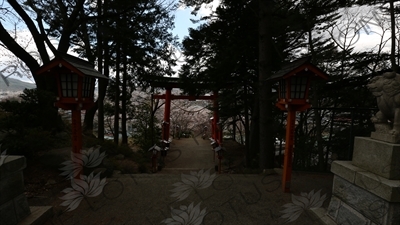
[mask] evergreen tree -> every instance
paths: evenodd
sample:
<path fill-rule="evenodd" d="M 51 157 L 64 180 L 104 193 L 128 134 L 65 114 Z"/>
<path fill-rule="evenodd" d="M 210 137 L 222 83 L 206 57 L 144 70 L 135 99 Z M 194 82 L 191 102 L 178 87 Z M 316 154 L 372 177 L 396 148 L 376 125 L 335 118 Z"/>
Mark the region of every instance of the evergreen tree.
<path fill-rule="evenodd" d="M 322 65 L 335 51 L 335 44 L 318 33 L 333 26 L 338 16 L 335 11 L 344 4 L 339 4 L 335 1 L 289 1 L 269 2 L 267 7 L 265 1 L 250 1 L 245 3 L 234 1 L 222 1 L 220 6 L 207 22 L 203 24 L 196 30 L 190 30 L 190 36 L 183 41 L 184 50 L 187 62 L 183 67 L 180 75 L 183 80 L 195 81 L 205 83 L 226 83 L 225 81 L 233 81 L 233 87 L 224 89 L 221 95 L 222 107 L 226 108 L 220 112 L 230 112 L 230 115 L 226 114 L 222 118 L 227 118 L 242 114 L 245 108 L 250 114 L 252 127 L 250 132 L 252 135 L 246 141 L 250 140 L 251 147 L 248 147 L 247 158 L 247 165 L 254 164 L 254 159 L 259 153 L 260 161 L 260 169 L 273 168 L 274 148 L 273 129 L 274 113 L 276 109 L 273 105 L 274 97 L 271 92 L 272 88 L 265 80 L 273 73 L 279 70 L 281 65 L 298 57 L 305 48 L 309 49 L 308 54 L 314 56 L 314 63 Z M 187 1 L 187 3 L 198 6 L 204 1 Z M 247 99 L 251 93 L 251 101 Z M 231 109 L 234 104 L 236 110 Z M 322 149 L 319 156 L 323 156 Z M 316 91 L 315 96 L 320 96 Z M 317 115 L 317 120 L 322 120 Z M 243 99 L 242 103 L 239 99 Z"/>

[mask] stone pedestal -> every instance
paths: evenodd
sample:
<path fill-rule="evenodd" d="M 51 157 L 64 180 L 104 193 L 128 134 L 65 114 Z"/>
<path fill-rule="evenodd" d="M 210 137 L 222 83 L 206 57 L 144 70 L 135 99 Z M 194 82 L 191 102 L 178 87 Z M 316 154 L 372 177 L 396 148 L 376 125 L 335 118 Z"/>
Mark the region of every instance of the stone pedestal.
<path fill-rule="evenodd" d="M 331 201 L 327 213 L 330 218 L 337 224 L 362 225 L 400 225 L 400 144 L 396 144 L 370 138 L 356 137 L 354 144 L 353 161 L 334 161 L 330 170 L 335 174 Z"/>
<path fill-rule="evenodd" d="M 22 156 L 2 156 L 0 159 L 0 223 L 5 225 L 9 225 L 16 224 L 22 220 L 26 217 L 31 213 L 26 197 L 24 194 L 24 183 L 22 170 L 26 167 L 26 159 Z"/>

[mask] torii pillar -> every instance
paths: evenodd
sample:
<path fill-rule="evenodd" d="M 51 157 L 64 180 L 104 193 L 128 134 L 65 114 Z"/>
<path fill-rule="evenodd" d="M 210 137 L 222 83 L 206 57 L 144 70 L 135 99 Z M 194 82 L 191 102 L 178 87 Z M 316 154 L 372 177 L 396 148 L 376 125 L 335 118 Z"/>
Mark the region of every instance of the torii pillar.
<path fill-rule="evenodd" d="M 171 92 L 172 88 L 166 88 L 165 101 L 164 117 L 162 127 L 162 137 L 163 141 L 167 142 L 169 141 L 170 129 L 170 117 L 171 99 Z"/>

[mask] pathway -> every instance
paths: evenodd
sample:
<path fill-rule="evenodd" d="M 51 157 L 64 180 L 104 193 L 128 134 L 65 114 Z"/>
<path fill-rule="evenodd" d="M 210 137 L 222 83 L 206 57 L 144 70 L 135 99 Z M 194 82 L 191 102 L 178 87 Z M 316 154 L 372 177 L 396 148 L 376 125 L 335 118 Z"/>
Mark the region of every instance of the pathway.
<path fill-rule="evenodd" d="M 292 204 L 292 194 L 282 193 L 280 182 L 281 176 L 277 174 L 270 175 L 238 174 L 216 174 L 209 140 L 186 138 L 172 141 L 170 152 L 166 159 L 166 167 L 161 171 L 155 174 L 143 174 L 117 175 L 112 178 L 107 178 L 107 182 L 98 197 L 86 197 L 81 201 L 77 200 L 78 207 L 72 211 L 66 212 L 66 207 L 59 205 L 64 201 L 60 199 L 54 203 L 55 215 L 44 225 L 95 224 L 114 225 L 133 224 L 142 225 L 165 224 L 220 225 L 273 225 L 284 224 L 288 219 L 294 221 L 290 224 L 322 225 L 321 220 L 301 204 Z M 332 175 L 309 173 L 293 173 L 292 184 L 292 189 L 294 196 L 299 196 L 301 192 L 307 193 L 306 202 L 313 198 L 323 202 L 324 209 L 328 207 L 332 188 Z M 63 192 L 59 193 L 59 197 L 64 196 Z"/>
<path fill-rule="evenodd" d="M 165 166 L 161 172 L 162 174 L 169 173 L 179 173 L 187 171 L 197 171 L 201 169 L 213 169 L 216 164 L 213 160 L 213 152 L 210 145 L 210 141 L 207 139 L 203 140 L 200 136 L 196 138 L 189 138 L 173 139 L 169 149 L 168 155 L 165 160 Z"/>

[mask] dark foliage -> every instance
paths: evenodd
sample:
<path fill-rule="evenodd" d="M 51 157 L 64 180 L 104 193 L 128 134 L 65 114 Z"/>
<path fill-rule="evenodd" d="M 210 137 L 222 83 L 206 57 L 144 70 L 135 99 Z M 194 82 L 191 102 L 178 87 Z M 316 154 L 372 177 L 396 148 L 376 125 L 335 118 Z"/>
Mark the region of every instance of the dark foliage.
<path fill-rule="evenodd" d="M 13 100 L 7 100 L 0 103 L 1 116 L 0 119 L 0 127 L 5 137 L 1 141 L 2 145 L 1 150 L 7 150 L 7 154 L 25 155 L 26 157 L 30 157 L 34 156 L 36 152 L 49 149 L 55 146 L 57 138 L 55 133 L 62 131 L 63 127 L 63 124 L 60 118 L 57 114 L 57 109 L 52 105 L 55 99 L 53 94 L 45 91 L 34 89 L 25 89 L 23 93 L 20 95 L 21 101 Z"/>

